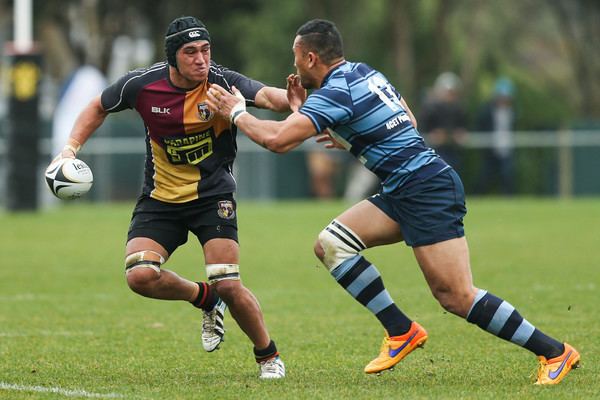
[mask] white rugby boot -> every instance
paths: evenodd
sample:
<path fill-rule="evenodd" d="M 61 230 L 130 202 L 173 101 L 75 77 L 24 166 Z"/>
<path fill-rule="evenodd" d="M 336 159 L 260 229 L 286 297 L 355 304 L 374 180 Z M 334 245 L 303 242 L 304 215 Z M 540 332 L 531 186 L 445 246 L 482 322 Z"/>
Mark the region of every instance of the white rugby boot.
<path fill-rule="evenodd" d="M 225 331 L 223 321 L 224 317 L 224 313 L 227 307 L 226 303 L 219 299 L 211 311 L 207 311 L 203 310 L 202 333 L 202 342 L 204 350 L 211 352 L 219 348 L 219 346 L 224 339 Z"/>
<path fill-rule="evenodd" d="M 269 359 L 259 362 L 259 378 L 264 379 L 279 379 L 285 377 L 285 366 L 283 362 L 279 356 L 276 356 Z"/>

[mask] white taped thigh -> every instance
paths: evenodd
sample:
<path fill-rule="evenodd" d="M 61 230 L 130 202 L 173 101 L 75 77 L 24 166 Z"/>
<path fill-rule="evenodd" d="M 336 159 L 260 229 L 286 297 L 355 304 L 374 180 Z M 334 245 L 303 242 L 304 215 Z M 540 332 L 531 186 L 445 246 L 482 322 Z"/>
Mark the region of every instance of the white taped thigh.
<path fill-rule="evenodd" d="M 158 253 L 154 251 L 150 250 L 146 250 L 142 251 L 136 252 L 127 256 L 125 260 L 126 268 L 126 274 L 127 274 L 134 269 L 139 268 L 149 268 L 153 270 L 158 274 L 160 274 L 160 269 L 161 265 L 165 262 L 164 258 Z"/>
<path fill-rule="evenodd" d="M 239 264 L 206 264 L 206 270 L 207 276 L 209 283 L 213 284 L 212 283 L 224 280 L 240 280 L 239 268 Z"/>

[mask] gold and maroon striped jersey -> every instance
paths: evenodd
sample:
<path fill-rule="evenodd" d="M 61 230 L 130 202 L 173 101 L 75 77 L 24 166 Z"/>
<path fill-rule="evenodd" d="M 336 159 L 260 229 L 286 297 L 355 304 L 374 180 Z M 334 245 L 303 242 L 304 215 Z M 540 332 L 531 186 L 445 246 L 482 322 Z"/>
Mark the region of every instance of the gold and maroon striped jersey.
<path fill-rule="evenodd" d="M 230 121 L 214 114 L 209 110 L 206 102 L 209 85 L 215 83 L 230 91 L 233 85 L 243 94 L 248 105 L 252 106 L 257 92 L 265 85 L 211 62 L 208 79 L 195 88 L 187 90 L 175 87 L 170 81 L 168 64 L 164 62 L 129 72 L 103 91 L 101 98 L 103 108 L 110 113 L 134 108 L 144 121 L 146 133 L 146 157 L 143 193 L 157 200 L 172 203 L 181 203 L 218 194 L 235 192 L 236 185 L 231 172 L 237 149 L 236 139 L 237 129 Z"/>

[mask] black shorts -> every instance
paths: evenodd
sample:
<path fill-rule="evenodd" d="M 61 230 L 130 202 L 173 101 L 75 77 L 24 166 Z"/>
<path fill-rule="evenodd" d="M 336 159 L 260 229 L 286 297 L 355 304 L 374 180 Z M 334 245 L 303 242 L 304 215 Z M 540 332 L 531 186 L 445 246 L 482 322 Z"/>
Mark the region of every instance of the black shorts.
<path fill-rule="evenodd" d="M 220 238 L 234 239 L 238 243 L 237 208 L 233 195 L 229 193 L 196 200 L 180 204 L 162 202 L 143 195 L 139 198 L 134 209 L 128 233 L 128 241 L 137 237 L 149 238 L 159 243 L 171 254 L 179 246 L 187 242 L 188 232 L 191 231 L 198 239 L 203 246 L 209 239 Z"/>

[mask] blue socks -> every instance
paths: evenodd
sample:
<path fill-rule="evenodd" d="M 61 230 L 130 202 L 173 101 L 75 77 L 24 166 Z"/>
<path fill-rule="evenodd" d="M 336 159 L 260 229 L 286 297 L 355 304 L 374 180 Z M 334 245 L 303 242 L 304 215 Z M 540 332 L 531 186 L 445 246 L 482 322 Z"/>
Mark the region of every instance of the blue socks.
<path fill-rule="evenodd" d="M 400 311 L 385 288 L 379 272 L 377 268 L 360 255 L 348 259 L 330 272 L 338 283 L 353 297 L 375 315 L 387 331 L 390 336 L 399 336 L 409 331 L 412 322 L 407 316 Z"/>
<path fill-rule="evenodd" d="M 476 324 L 481 328 L 503 339 L 514 343 L 531 351 L 539 356 L 541 355 L 549 359 L 558 356 L 563 353 L 564 348 L 563 344 L 544 334 L 536 328 L 519 314 L 517 310 L 509 303 L 493 295 L 484 290 L 479 290 L 475 298 L 472 306 L 466 318 L 468 322 Z"/>

